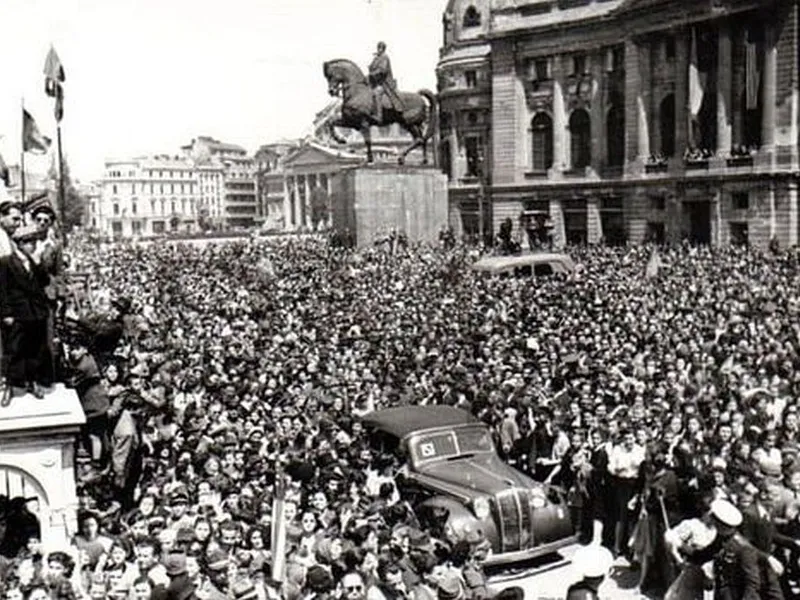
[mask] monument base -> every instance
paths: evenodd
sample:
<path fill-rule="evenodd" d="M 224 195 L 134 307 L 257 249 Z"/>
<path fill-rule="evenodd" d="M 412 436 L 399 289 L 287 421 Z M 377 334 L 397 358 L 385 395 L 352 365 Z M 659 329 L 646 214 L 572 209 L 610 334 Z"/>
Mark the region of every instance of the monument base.
<path fill-rule="evenodd" d="M 24 498 L 29 509 L 39 520 L 43 545 L 46 551 L 66 548 L 70 537 L 76 531 L 78 503 L 74 469 L 74 455 L 76 434 L 86 421 L 77 393 L 58 384 L 40 400 L 30 394 L 13 398 L 7 407 L 0 408 L 0 494 L 12 499 Z"/>
<path fill-rule="evenodd" d="M 358 247 L 368 246 L 380 239 L 385 239 L 392 230 L 398 233 L 404 233 L 409 242 L 435 242 L 441 230 L 448 226 L 447 177 L 436 168 L 386 165 L 367 165 L 344 170 L 331 179 L 332 228 L 339 236 L 348 239 Z"/>

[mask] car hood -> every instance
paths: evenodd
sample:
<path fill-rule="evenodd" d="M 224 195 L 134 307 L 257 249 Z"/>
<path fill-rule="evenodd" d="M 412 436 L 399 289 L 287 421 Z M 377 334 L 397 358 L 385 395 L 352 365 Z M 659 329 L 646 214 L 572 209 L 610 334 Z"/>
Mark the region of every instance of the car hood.
<path fill-rule="evenodd" d="M 492 495 L 511 488 L 534 488 L 540 485 L 532 479 L 503 462 L 497 455 L 486 453 L 463 458 L 431 463 L 416 469 L 420 474 L 462 489 L 466 495 L 473 496 L 485 494 Z"/>

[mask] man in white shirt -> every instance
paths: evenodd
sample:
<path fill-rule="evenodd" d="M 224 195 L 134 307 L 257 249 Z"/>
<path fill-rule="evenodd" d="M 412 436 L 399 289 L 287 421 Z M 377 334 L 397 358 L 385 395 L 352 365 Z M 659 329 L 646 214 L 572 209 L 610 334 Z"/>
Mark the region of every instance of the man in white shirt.
<path fill-rule="evenodd" d="M 615 490 L 614 499 L 615 541 L 614 550 L 615 556 L 624 553 L 627 549 L 627 542 L 630 532 L 630 517 L 631 507 L 629 506 L 639 489 L 640 481 L 640 468 L 645 459 L 645 449 L 636 443 L 633 431 L 627 430 L 621 434 L 621 442 L 612 448 L 609 458 L 608 472 L 612 475 Z"/>

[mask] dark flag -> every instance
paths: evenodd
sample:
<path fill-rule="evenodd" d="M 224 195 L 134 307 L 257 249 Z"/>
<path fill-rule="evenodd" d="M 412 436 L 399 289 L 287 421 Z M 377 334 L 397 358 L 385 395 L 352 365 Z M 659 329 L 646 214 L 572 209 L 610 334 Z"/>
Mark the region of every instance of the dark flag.
<path fill-rule="evenodd" d="M 35 154 L 45 154 L 48 150 L 51 143 L 50 139 L 41 134 L 35 121 L 28 111 L 23 108 L 23 130 L 22 139 L 24 152 L 31 152 Z"/>
<path fill-rule="evenodd" d="M 54 112 L 56 120 L 60 122 L 63 116 L 63 83 L 65 80 L 65 74 L 63 66 L 54 48 L 51 46 L 47 56 L 44 69 L 45 79 L 45 91 L 48 96 L 55 98 L 55 103 Z"/>
<path fill-rule="evenodd" d="M 10 188 L 10 175 L 9 170 L 1 154 L 0 156 L 0 180 L 4 183 L 6 188 Z"/>

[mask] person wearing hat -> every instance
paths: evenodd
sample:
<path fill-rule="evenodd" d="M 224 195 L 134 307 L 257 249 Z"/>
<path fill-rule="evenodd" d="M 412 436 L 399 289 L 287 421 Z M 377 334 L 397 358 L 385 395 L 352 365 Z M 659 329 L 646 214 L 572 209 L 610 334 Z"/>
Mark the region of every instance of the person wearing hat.
<path fill-rule="evenodd" d="M 196 597 L 195 592 L 194 585 L 187 571 L 187 556 L 182 552 L 172 552 L 167 555 L 163 562 L 166 573 L 170 580 L 169 584 L 167 585 L 165 597 L 166 600 L 192 600 Z"/>
<path fill-rule="evenodd" d="M 613 557 L 608 549 L 598 544 L 586 545 L 577 550 L 573 558 L 573 566 L 582 578 L 568 587 L 566 600 L 597 600 L 599 596 L 599 588 L 611 568 L 613 561 Z"/>
<path fill-rule="evenodd" d="M 742 513 L 729 501 L 720 499 L 712 501 L 709 511 L 710 523 L 716 531 L 716 537 L 712 543 L 689 558 L 695 564 L 704 564 L 711 560 L 713 576 L 715 600 L 727 600 L 731 599 L 754 600 L 761 598 L 762 582 L 758 550 L 737 531 L 743 521 Z"/>
<path fill-rule="evenodd" d="M 31 392 L 38 398 L 43 398 L 45 391 L 53 382 L 52 357 L 47 346 L 47 321 L 50 308 L 44 289 L 49 279 L 48 273 L 31 257 L 39 232 L 33 227 L 18 227 L 13 230 L 13 244 L 11 254 L 0 259 L 0 317 L 5 365 L 5 376 L 13 396 Z M 0 225 L 4 219 L 0 210 Z"/>
<path fill-rule="evenodd" d="M 194 524 L 194 517 L 187 512 L 190 500 L 188 492 L 182 487 L 172 492 L 169 498 L 169 515 L 166 526 L 170 529 L 174 530 L 176 533 L 182 529 L 191 529 Z"/>

